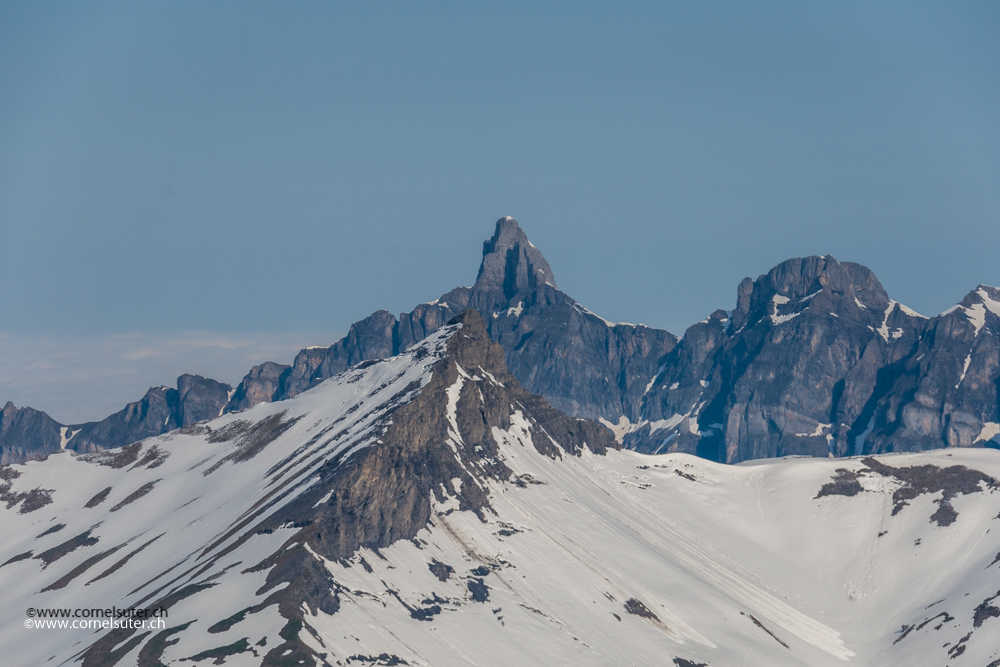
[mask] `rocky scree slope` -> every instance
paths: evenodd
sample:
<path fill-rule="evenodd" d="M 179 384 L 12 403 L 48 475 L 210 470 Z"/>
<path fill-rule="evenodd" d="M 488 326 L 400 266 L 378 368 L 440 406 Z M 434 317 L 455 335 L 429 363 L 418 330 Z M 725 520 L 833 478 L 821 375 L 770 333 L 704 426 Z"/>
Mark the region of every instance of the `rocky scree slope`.
<path fill-rule="evenodd" d="M 121 448 L 90 454 L 59 452 L 44 460 L 0 468 L 0 518 L 7 539 L 0 549 L 0 582 L 10 603 L 1 608 L 0 648 L 9 664 L 153 665 L 377 665 L 624 664 L 725 665 L 958 664 L 989 664 L 1000 659 L 994 636 L 1000 617 L 1000 543 L 990 535 L 1000 511 L 996 452 L 972 449 L 835 461 L 813 458 L 773 460 L 728 467 L 680 453 L 650 456 L 618 449 L 606 428 L 564 415 L 520 387 L 478 314 L 469 311 L 407 352 L 389 359 L 364 362 L 287 401 L 262 404 Z M 25 609 L 111 607 L 168 608 L 167 628 L 33 630 L 23 627 Z"/>

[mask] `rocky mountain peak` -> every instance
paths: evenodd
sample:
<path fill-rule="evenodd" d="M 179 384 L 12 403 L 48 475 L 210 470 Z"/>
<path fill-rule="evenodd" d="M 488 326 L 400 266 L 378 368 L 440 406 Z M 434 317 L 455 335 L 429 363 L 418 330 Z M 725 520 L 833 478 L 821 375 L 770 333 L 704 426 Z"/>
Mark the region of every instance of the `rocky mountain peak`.
<path fill-rule="evenodd" d="M 988 330 L 996 330 L 995 318 L 1000 318 L 1000 289 L 982 284 L 967 294 L 959 303 L 943 312 L 934 319 L 947 324 L 952 335 L 956 335 L 953 327 L 958 326 L 960 330 L 965 330 L 971 336 L 970 340 L 978 337 L 985 325 Z"/>
<path fill-rule="evenodd" d="M 60 447 L 60 425 L 43 412 L 27 407 L 19 409 L 9 400 L 0 411 L 0 465 L 23 461 L 28 458 L 43 456 L 58 451 Z"/>
<path fill-rule="evenodd" d="M 504 295 L 508 299 L 519 293 L 547 284 L 555 288 L 556 282 L 550 266 L 540 251 L 532 245 L 514 218 L 506 216 L 497 221 L 494 235 L 484 243 L 483 258 L 474 288 L 486 292 L 502 291 Z"/>
<path fill-rule="evenodd" d="M 178 423 L 183 426 L 220 416 L 224 407 L 229 400 L 232 389 L 230 385 L 197 375 L 185 374 L 177 378 L 177 389 L 179 396 L 179 408 Z"/>
<path fill-rule="evenodd" d="M 977 288 L 969 292 L 958 305 L 966 308 L 973 307 L 977 304 L 984 304 L 988 310 L 1000 309 L 995 306 L 991 308 L 994 304 L 1000 305 L 1000 288 L 979 284 Z"/>
<path fill-rule="evenodd" d="M 711 313 L 708 319 L 710 321 L 715 321 L 722 322 L 728 320 L 729 314 L 726 310 L 718 309 Z"/>
<path fill-rule="evenodd" d="M 889 302 L 889 297 L 873 272 L 865 266 L 849 262 L 840 263 L 831 255 L 788 259 L 753 281 L 748 277 L 739 284 L 737 298 L 737 307 L 733 314 L 733 326 L 738 329 L 749 321 L 757 321 L 751 314 L 761 315 L 772 300 L 782 303 L 809 298 L 821 292 L 826 292 L 834 298 L 845 298 L 855 303 L 858 307 L 879 312 L 884 311 Z"/>

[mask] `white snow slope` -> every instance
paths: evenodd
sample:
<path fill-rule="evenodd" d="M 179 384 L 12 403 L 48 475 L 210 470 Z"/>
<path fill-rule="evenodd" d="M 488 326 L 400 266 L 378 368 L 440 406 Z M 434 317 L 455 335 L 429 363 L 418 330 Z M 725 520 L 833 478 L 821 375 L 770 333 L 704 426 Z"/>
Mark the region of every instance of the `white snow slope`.
<path fill-rule="evenodd" d="M 970 665 L 1000 665 L 1000 619 L 991 615 L 1000 589 L 1000 494 L 986 484 L 950 500 L 958 518 L 945 527 L 930 521 L 942 492 L 918 494 L 894 514 L 893 494 L 903 482 L 867 471 L 859 475 L 860 494 L 816 496 L 841 470 L 867 470 L 862 460 L 783 459 L 729 467 L 681 454 L 647 456 L 627 451 L 548 458 L 534 450 L 528 425 L 516 411 L 510 431 L 493 431 L 505 462 L 517 475 L 508 482 L 487 481 L 491 507 L 483 517 L 437 500 L 431 526 L 376 553 L 364 548 L 347 561 L 323 563 L 339 586 L 340 608 L 333 614 L 307 608 L 300 638 L 332 665 L 364 664 L 455 665 Z M 216 584 L 169 607 L 168 627 L 188 626 L 170 637 L 159 661 L 168 665 L 259 665 L 286 623 L 275 605 L 249 615 L 222 631 L 208 628 L 261 601 L 267 571 L 251 569 L 288 542 L 296 526 L 252 536 L 207 569 L 202 566 L 237 541 L 234 530 L 257 502 L 284 483 L 267 513 L 285 505 L 316 481 L 313 472 L 337 453 L 380 445 L 371 435 L 386 398 L 414 382 L 424 387 L 454 328 L 449 326 L 406 354 L 369 367 L 352 369 L 293 399 L 208 421 L 213 434 L 237 421 L 258 423 L 275 414 L 295 423 L 254 456 L 241 438 L 215 442 L 200 428 L 144 441 L 129 452 L 134 461 L 119 468 L 121 450 L 83 457 L 66 452 L 10 468 L 2 520 L 0 653 L 4 665 L 72 665 L 106 630 L 24 628 L 26 608 L 130 607 L 199 582 Z M 878 457 L 887 466 L 966 466 L 1000 479 L 1000 451 L 971 449 Z M 118 665 L 137 665 L 149 634 L 137 643 L 121 642 Z M 471 371 L 461 376 L 455 395 L 494 379 Z M 245 649 L 228 656 L 181 661 L 234 643 Z M 348 434 L 331 442 L 313 437 L 335 423 Z M 54 559 L 52 549 L 81 534 L 78 547 Z M 409 612 L 432 604 L 441 610 L 422 621 Z M 31 509 L 43 492 L 27 496 L 32 489 L 52 490 L 50 503 Z M 109 486 L 106 500 L 84 507 Z"/>

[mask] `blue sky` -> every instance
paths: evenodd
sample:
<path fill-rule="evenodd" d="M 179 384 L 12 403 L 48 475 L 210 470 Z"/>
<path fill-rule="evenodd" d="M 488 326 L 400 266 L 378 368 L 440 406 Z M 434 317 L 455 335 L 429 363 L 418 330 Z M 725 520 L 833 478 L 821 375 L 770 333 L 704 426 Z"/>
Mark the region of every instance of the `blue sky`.
<path fill-rule="evenodd" d="M 550 261 L 561 289 L 607 319 L 645 323 L 678 333 L 716 308 L 732 308 L 737 283 L 791 257 L 824 253 L 872 267 L 893 297 L 928 315 L 946 309 L 979 283 L 1000 284 L 1000 5 L 991 2 L 549 3 L 270 3 L 248 2 L 48 3 L 0 3 L 0 280 L 4 294 L 0 334 L 0 399 L 45 409 L 64 421 L 97 418 L 186 370 L 237 382 L 252 360 L 289 361 L 296 345 L 331 343 L 354 321 L 381 307 L 398 313 L 475 278 L 482 244 L 500 215 L 514 215 Z M 122 340 L 139 341 L 155 355 L 109 352 Z M 192 354 L 208 339 L 240 354 Z M 48 381 L 30 369 L 49 367 Z"/>

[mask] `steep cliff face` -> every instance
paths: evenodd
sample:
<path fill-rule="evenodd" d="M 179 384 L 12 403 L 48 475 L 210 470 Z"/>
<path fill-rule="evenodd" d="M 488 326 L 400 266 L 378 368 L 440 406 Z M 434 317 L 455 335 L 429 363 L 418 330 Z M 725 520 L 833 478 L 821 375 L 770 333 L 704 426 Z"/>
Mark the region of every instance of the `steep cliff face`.
<path fill-rule="evenodd" d="M 349 335 L 329 348 L 302 349 L 270 400 L 287 399 L 361 361 L 386 357 L 407 350 L 466 308 L 474 308 L 486 319 L 491 337 L 503 347 L 509 368 L 528 390 L 545 396 L 555 407 L 572 415 L 595 419 L 638 419 L 643 392 L 657 370 L 660 358 L 677 343 L 672 333 L 638 325 L 610 323 L 597 316 L 557 289 L 551 267 L 512 217 L 499 219 L 493 236 L 484 243 L 483 257 L 475 284 L 470 288 L 460 287 L 397 318 L 382 310 L 351 326 Z M 245 379 L 233 400 L 240 410 L 253 404 L 246 396 L 268 396 L 268 388 L 256 389 L 261 382 L 250 374 Z"/>
<path fill-rule="evenodd" d="M 141 400 L 129 404 L 122 410 L 100 421 L 69 427 L 70 436 L 65 447 L 80 452 L 94 452 L 122 446 L 162 434 L 183 426 L 221 415 L 230 398 L 231 386 L 201 376 L 185 374 L 178 378 L 176 389 L 164 386 L 151 388 Z"/>
<path fill-rule="evenodd" d="M 859 442 L 857 453 L 910 451 L 940 447 L 966 447 L 1000 443 L 1000 402 L 997 397 L 1000 384 L 1000 289 L 981 285 L 957 305 L 929 321 L 926 332 L 910 354 L 884 372 L 884 393 L 875 393 L 867 406 L 871 432 Z"/>
<path fill-rule="evenodd" d="M 548 460 L 600 455 L 617 446 L 611 433 L 600 425 L 564 415 L 524 389 L 506 369 L 502 349 L 490 339 L 483 319 L 470 309 L 402 356 L 360 364 L 294 399 L 187 426 L 165 436 L 90 455 L 52 457 L 46 468 L 0 470 L 0 491 L 7 502 L 4 525 L 32 545 L 4 563 L 36 571 L 35 559 L 49 566 L 80 548 L 86 551 L 74 566 L 48 582 L 20 583 L 71 601 L 99 589 L 118 605 L 170 610 L 171 626 L 155 636 L 128 626 L 67 644 L 86 667 L 129 662 L 154 666 L 177 638 L 184 637 L 186 658 L 203 659 L 196 646 L 244 621 L 268 626 L 260 643 L 233 651 L 250 653 L 263 665 L 314 664 L 323 654 L 309 637 L 311 615 L 336 613 L 346 591 L 333 578 L 327 564 L 352 560 L 362 548 L 370 553 L 412 539 L 453 511 L 468 512 L 485 522 L 492 509 L 491 485 L 527 486 L 532 481 L 514 477 L 499 447 L 510 436 Z M 441 612 L 433 602 L 417 602 L 409 608 L 415 619 Z M 53 515 L 48 531 L 25 530 L 22 524 Z M 147 418 L 161 418 L 165 401 L 152 398 L 146 410 Z M 47 546 L 36 553 L 31 537 L 40 531 Z M 165 536 L 170 549 L 144 549 Z M 0 572 L 9 585 L 11 568 Z M 96 554 L 88 548 L 106 543 Z"/>
<path fill-rule="evenodd" d="M 228 385 L 209 378 L 188 374 L 184 374 L 177 379 L 178 409 L 177 420 L 181 426 L 186 426 L 191 424 L 220 416 L 224 408 L 230 399 L 232 388 Z"/>
<path fill-rule="evenodd" d="M 84 452 L 117 447 L 227 412 L 243 411 L 259 404 L 290 399 L 360 362 L 386 358 L 413 348 L 467 308 L 484 317 L 490 338 L 502 346 L 507 367 L 527 390 L 544 396 L 551 405 L 569 415 L 600 420 L 613 429 L 622 443 L 641 452 L 687 452 L 724 463 L 790 455 L 843 456 L 961 446 L 1000 446 L 1000 361 L 1000 289 L 979 285 L 956 308 L 927 319 L 891 299 L 870 269 L 828 256 L 791 259 L 753 280 L 746 278 L 739 284 L 733 311 L 718 310 L 688 329 L 680 343 L 671 333 L 638 325 L 608 323 L 559 290 L 551 267 L 512 217 L 499 219 L 493 236 L 485 242 L 479 271 L 473 287 L 460 287 L 397 317 L 383 309 L 352 325 L 347 336 L 329 347 L 304 348 L 289 366 L 269 362 L 253 368 L 231 395 L 227 385 L 195 376 L 181 376 L 177 388 L 154 388 L 142 399 L 100 422 L 64 427 L 40 413 L 7 429 L 2 441 L 4 460 L 17 461 L 44 455 L 62 446 Z"/>
<path fill-rule="evenodd" d="M 614 421 L 623 416 L 631 420 L 638 417 L 643 392 L 657 371 L 659 361 L 676 343 L 676 337 L 668 332 L 639 325 L 611 323 L 589 311 L 557 288 L 549 265 L 512 218 L 498 220 L 494 236 L 484 244 L 484 256 L 477 280 L 470 293 L 469 306 L 478 310 L 489 323 L 491 337 L 503 346 L 510 370 L 529 390 L 543 395 L 558 409 L 575 416 Z"/>
<path fill-rule="evenodd" d="M 475 311 L 465 310 L 423 345 L 413 348 L 407 358 L 393 364 L 427 369 L 406 383 L 406 368 L 387 375 L 387 379 L 373 389 L 370 377 L 390 361 L 371 360 L 341 374 L 342 385 L 360 384 L 370 400 L 362 400 L 319 431 L 306 444 L 269 471 L 275 483 L 307 457 L 327 454 L 309 475 L 316 482 L 272 513 L 255 512 L 237 542 L 261 533 L 270 534 L 289 526 L 303 527 L 287 545 L 256 566 L 269 573 L 258 593 L 269 594 L 263 606 L 276 603 L 279 613 L 291 623 L 309 623 L 304 608 L 334 614 L 340 608 L 340 588 L 322 564 L 326 562 L 348 562 L 362 547 L 376 552 L 401 540 L 413 540 L 420 531 L 433 524 L 435 504 L 453 504 L 453 509 L 472 512 L 484 519 L 490 504 L 489 483 L 510 481 L 512 473 L 500 453 L 496 433 L 510 431 L 515 425 L 528 435 L 537 451 L 546 457 L 579 456 L 586 450 L 597 455 L 618 447 L 608 429 L 592 422 L 571 418 L 553 409 L 544 399 L 526 392 L 506 368 L 502 349 L 490 339 L 484 320 Z M 315 651 L 299 636 L 285 636 L 285 642 L 266 655 L 262 665 L 281 664 L 288 656 L 315 656 Z M 441 608 L 427 601 L 408 609 L 414 618 L 430 617 Z M 371 417 L 344 418 L 354 411 L 372 410 Z M 92 653 L 95 660 L 108 654 L 103 648 Z"/>
<path fill-rule="evenodd" d="M 0 583 L 10 604 L 0 606 L 0 645 L 6 665 L 156 666 L 177 664 L 308 665 L 733 665 L 749 655 L 765 665 L 831 667 L 852 660 L 873 664 L 943 664 L 957 655 L 980 666 L 996 659 L 996 545 L 983 538 L 1000 510 L 997 457 L 975 450 L 838 461 L 802 458 L 729 467 L 678 453 L 653 457 L 619 449 L 605 427 L 563 414 L 519 386 L 481 317 L 471 309 L 401 355 L 362 363 L 291 399 L 196 423 L 113 450 L 81 455 L 60 451 L 43 460 L 0 468 Z M 112 608 L 155 612 L 163 626 L 69 627 L 74 618 L 43 616 L 42 610 Z M 46 641 L 24 641 L 37 628 Z"/>
<path fill-rule="evenodd" d="M 176 429 L 180 426 L 178 418 L 179 408 L 178 391 L 172 388 L 163 386 L 152 388 L 138 401 L 129 404 L 122 410 L 100 421 L 81 425 L 69 444 L 69 448 L 79 452 L 93 452 L 121 446 Z"/>
<path fill-rule="evenodd" d="M 68 427 L 70 448 L 85 453 L 118 447 L 228 412 L 243 411 L 257 404 L 290 399 L 362 361 L 388 358 L 411 348 L 469 307 L 483 315 L 492 339 L 502 345 L 508 365 L 527 389 L 546 397 L 556 408 L 577 417 L 638 420 L 644 390 L 657 370 L 660 358 L 677 342 L 671 333 L 646 327 L 606 322 L 557 289 L 551 267 L 512 217 L 499 219 L 493 236 L 484 243 L 483 257 L 474 286 L 454 289 L 433 302 L 421 304 L 398 318 L 383 309 L 352 325 L 347 336 L 328 348 L 317 347 L 300 350 L 291 366 L 270 362 L 254 367 L 231 394 L 228 385 L 197 376 L 181 376 L 177 388 L 153 387 L 142 399 L 101 421 Z M 35 441 L 17 436 L 5 450 L 11 462 L 37 457 L 47 451 Z"/>
<path fill-rule="evenodd" d="M 910 353 L 926 322 L 890 300 L 872 272 L 860 265 L 837 262 L 833 257 L 812 257 L 786 261 L 752 282 L 748 279 L 739 285 L 736 308 L 728 320 L 721 310 L 692 328 L 668 359 L 645 400 L 644 417 L 653 423 L 630 438 L 640 450 L 670 449 L 693 452 L 715 460 L 734 462 L 755 458 L 802 454 L 820 456 L 848 454 L 851 430 L 875 386 L 878 370 Z"/>
<path fill-rule="evenodd" d="M 28 407 L 18 409 L 10 401 L 0 411 L 0 465 L 24 461 L 29 458 L 37 458 L 59 451 L 62 444 L 63 427 L 44 413 Z"/>
<path fill-rule="evenodd" d="M 507 305 L 517 295 L 532 292 L 546 285 L 557 290 L 555 278 L 549 265 L 539 250 L 532 244 L 514 219 L 509 216 L 498 220 L 493 237 L 484 242 L 482 262 L 473 289 L 472 305 L 479 310 L 492 312 Z"/>
<path fill-rule="evenodd" d="M 285 378 L 290 372 L 291 366 L 269 362 L 265 363 L 252 368 L 235 390 L 230 400 L 225 406 L 225 412 L 244 410 L 260 403 L 273 402 L 280 395 L 282 383 Z"/>
<path fill-rule="evenodd" d="M 722 310 L 690 328 L 676 348 L 670 353 L 644 399 L 642 420 L 623 436 L 626 445 L 645 452 L 682 451 L 725 462 L 789 455 L 834 456 L 987 444 L 996 435 L 997 407 L 998 291 L 981 286 L 954 309 L 928 320 L 889 298 L 871 271 L 857 264 L 841 263 L 829 256 L 788 260 L 754 281 L 746 278 L 738 288 L 736 307 L 730 316 Z"/>
<path fill-rule="evenodd" d="M 309 348 L 299 352 L 288 374 L 283 378 L 276 400 L 291 398 L 321 381 L 341 372 L 350 366 L 366 360 L 386 358 L 401 351 L 396 340 L 397 319 L 387 311 L 379 310 L 363 320 L 352 324 L 347 336 L 328 348 Z"/>
<path fill-rule="evenodd" d="M 363 450 L 342 466 L 339 458 L 316 474 L 326 482 L 273 516 L 267 525 L 275 528 L 310 515 L 310 529 L 304 532 L 311 547 L 332 561 L 350 557 L 359 547 L 379 548 L 413 536 L 431 521 L 431 502 L 454 497 L 460 509 L 479 513 L 491 503 L 484 487 L 487 480 L 507 481 L 512 473 L 501 459 L 494 430 L 509 431 L 515 422 L 532 433 L 532 443 L 545 456 L 581 455 L 584 450 L 603 455 L 610 448 L 619 448 L 609 430 L 593 422 L 572 418 L 552 408 L 543 398 L 527 392 L 507 370 L 502 349 L 490 339 L 484 320 L 474 310 L 467 310 L 449 322 L 434 347 L 418 348 L 412 358 L 418 361 L 428 353 L 442 357 L 431 369 L 430 379 L 420 390 L 386 414 L 371 435 L 378 436 L 378 446 Z M 314 506 L 318 496 L 329 499 L 318 512 Z"/>

